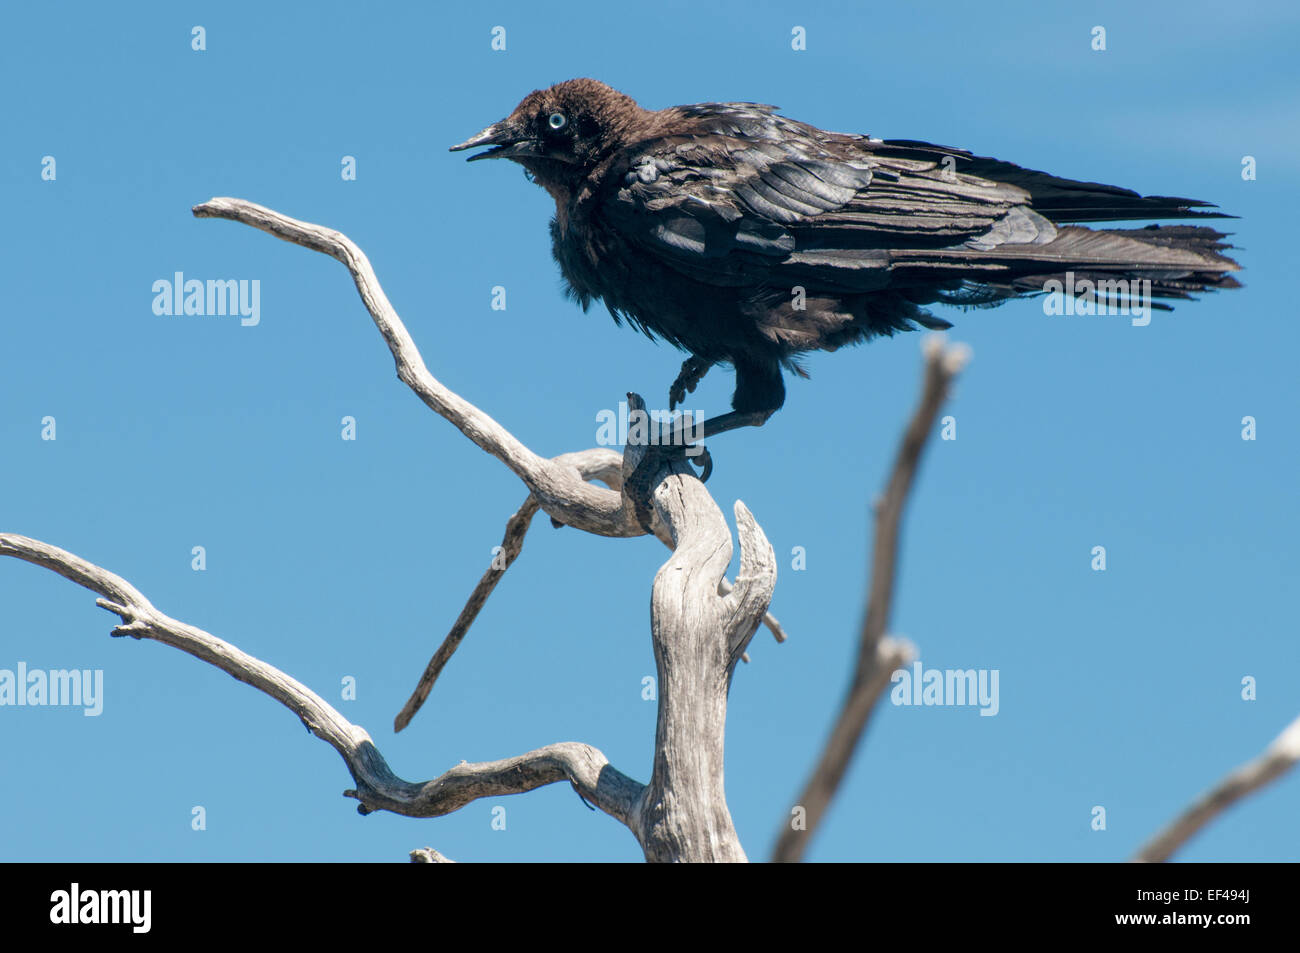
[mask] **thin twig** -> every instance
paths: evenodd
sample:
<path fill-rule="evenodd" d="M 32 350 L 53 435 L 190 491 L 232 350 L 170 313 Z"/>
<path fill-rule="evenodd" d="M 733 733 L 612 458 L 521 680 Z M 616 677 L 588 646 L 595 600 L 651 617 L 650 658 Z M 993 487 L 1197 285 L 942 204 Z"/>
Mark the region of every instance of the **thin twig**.
<path fill-rule="evenodd" d="M 482 576 L 449 632 L 428 663 L 413 693 L 394 720 L 395 733 L 403 730 L 426 700 L 442 670 L 458 647 L 499 581 L 521 551 L 525 534 L 539 507 L 536 497 L 529 493 L 519 509 L 508 519 L 501 546 L 502 553 L 494 556 L 492 563 Z"/>
<path fill-rule="evenodd" d="M 1134 862 L 1165 862 L 1201 829 L 1235 803 L 1285 774 L 1300 761 L 1300 717 L 1281 732 L 1261 755 L 1234 770 L 1209 791 L 1200 797 L 1169 825 L 1140 848 L 1133 858 Z"/>
<path fill-rule="evenodd" d="M 426 701 L 442 671 L 460 645 L 498 583 L 520 554 L 525 538 L 538 507 L 536 498 L 530 494 L 508 521 L 501 546 L 503 559 L 493 561 L 469 596 L 465 606 L 424 670 L 413 693 L 394 720 L 394 731 L 402 731 Z M 573 463 L 587 480 L 599 479 L 615 491 L 622 491 L 621 456 L 613 452 L 596 449 L 555 458 L 556 461 Z M 779 644 L 785 642 L 788 636 L 779 622 L 770 612 L 765 612 L 762 620 Z M 719 584 L 719 594 L 725 596 L 733 590 L 733 584 L 724 577 Z M 660 527 L 656 535 L 671 549 L 673 544 L 666 530 Z M 750 660 L 747 652 L 741 654 L 741 660 L 747 664 Z"/>
<path fill-rule="evenodd" d="M 439 675 L 459 646 L 499 581 L 521 552 L 524 539 L 532 519 L 539 508 L 537 498 L 531 493 L 508 521 L 502 543 L 502 560 L 494 559 L 476 586 L 453 626 L 427 665 L 418 682 L 416 688 L 395 719 L 394 731 L 402 731 L 427 699 Z M 563 455 L 552 460 L 558 465 L 575 467 L 584 480 L 600 479 L 617 492 L 621 487 L 621 455 L 610 449 L 597 448 Z"/>
<path fill-rule="evenodd" d="M 959 345 L 945 350 L 941 337 L 933 334 L 924 341 L 925 367 L 921 398 L 901 443 L 883 499 L 876 503 L 872 565 L 867 606 L 860 633 L 857 662 L 850 689 L 820 758 L 794 808 L 803 810 L 784 825 L 772 857 L 777 863 L 801 860 L 846 772 L 878 700 L 890 683 L 891 672 L 910 661 L 912 649 L 905 641 L 884 638 L 890 614 L 896 572 L 899 532 L 904 508 L 922 453 L 955 377 L 968 359 L 969 350 Z"/>

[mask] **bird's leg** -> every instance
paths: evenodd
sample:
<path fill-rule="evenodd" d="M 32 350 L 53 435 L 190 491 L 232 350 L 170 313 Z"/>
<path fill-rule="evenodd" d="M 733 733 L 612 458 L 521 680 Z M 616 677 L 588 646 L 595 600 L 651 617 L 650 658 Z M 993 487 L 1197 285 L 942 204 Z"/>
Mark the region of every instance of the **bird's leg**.
<path fill-rule="evenodd" d="M 778 359 L 740 355 L 730 357 L 737 373 L 737 387 L 732 404 L 736 410 L 698 422 L 684 414 L 675 423 L 674 429 L 661 442 L 683 449 L 689 460 L 702 456 L 703 480 L 712 472 L 712 462 L 701 442 L 713 436 L 746 426 L 761 426 L 784 402 L 784 386 Z M 670 389 L 670 410 L 675 410 L 677 404 L 684 401 L 686 393 L 692 392 L 714 362 L 694 353 L 682 365 L 681 371 Z"/>
<path fill-rule="evenodd" d="M 692 421 L 688 424 L 686 418 L 679 419 L 672 431 L 663 442 L 673 447 L 682 446 L 687 459 L 701 466 L 700 482 L 707 482 L 713 467 L 711 456 L 702 441 L 726 432 L 744 427 L 763 425 L 776 410 L 758 411 L 733 411 L 696 423 Z"/>
<path fill-rule="evenodd" d="M 725 432 L 749 426 L 761 426 L 775 413 L 775 409 L 762 411 L 733 411 L 707 419 L 695 428 L 692 436 L 694 440 L 703 440 Z"/>
<path fill-rule="evenodd" d="M 736 364 L 738 387 L 733 404 L 748 407 L 699 421 L 688 413 L 681 414 L 667 433 L 660 432 L 647 441 L 646 452 L 624 485 L 633 501 L 638 522 L 649 532 L 651 528 L 650 487 L 647 483 L 666 457 L 679 455 L 701 468 L 700 481 L 707 482 L 713 470 L 712 458 L 702 441 L 726 432 L 748 426 L 761 426 L 783 404 L 784 392 L 779 366 L 775 364 L 732 361 Z M 670 389 L 670 411 L 674 411 L 705 375 L 713 362 L 693 353 L 683 364 L 680 372 Z M 644 410 L 643 402 L 629 393 L 629 404 Z"/>
<path fill-rule="evenodd" d="M 682 363 L 681 370 L 670 389 L 670 411 L 675 410 L 678 404 L 684 403 L 686 394 L 693 392 L 698 384 L 706 374 L 713 363 L 697 355 L 693 355 Z"/>
<path fill-rule="evenodd" d="M 702 441 L 726 432 L 749 426 L 761 426 L 775 413 L 775 409 L 759 411 L 733 411 L 697 422 L 684 416 L 677 420 L 673 429 L 661 442 L 669 445 L 687 447 L 687 456 L 697 456 L 688 451 Z"/>

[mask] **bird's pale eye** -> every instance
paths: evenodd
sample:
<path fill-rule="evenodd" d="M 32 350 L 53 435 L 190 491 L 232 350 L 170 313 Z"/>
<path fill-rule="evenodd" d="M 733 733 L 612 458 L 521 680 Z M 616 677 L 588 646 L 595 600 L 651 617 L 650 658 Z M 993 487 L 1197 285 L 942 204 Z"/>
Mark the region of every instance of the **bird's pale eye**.
<path fill-rule="evenodd" d="M 550 128 L 554 130 L 558 130 L 564 128 L 567 123 L 567 118 L 563 113 L 555 112 L 550 115 L 548 121 Z"/>

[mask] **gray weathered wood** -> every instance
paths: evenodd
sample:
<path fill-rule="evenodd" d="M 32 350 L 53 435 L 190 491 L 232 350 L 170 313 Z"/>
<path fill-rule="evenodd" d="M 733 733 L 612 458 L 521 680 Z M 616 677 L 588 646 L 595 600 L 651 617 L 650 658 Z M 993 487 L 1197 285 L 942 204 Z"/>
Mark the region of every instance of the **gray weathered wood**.
<path fill-rule="evenodd" d="M 681 457 L 654 458 L 642 472 L 654 496 L 649 530 L 674 548 L 653 586 L 650 625 L 658 671 L 659 718 L 651 783 L 645 786 L 614 769 L 597 749 L 575 742 L 558 743 L 499 761 L 458 765 L 428 782 L 409 782 L 395 775 L 367 733 L 290 676 L 213 635 L 161 613 L 127 581 L 64 550 L 24 536 L 0 533 L 0 553 L 48 568 L 101 595 L 96 603 L 122 619 L 112 634 L 155 640 L 194 655 L 281 702 L 341 755 L 357 786 L 346 794 L 358 800 L 361 813 L 383 810 L 418 818 L 444 815 L 480 798 L 519 793 L 566 779 L 586 801 L 625 824 L 640 842 L 647 859 L 657 861 L 746 860 L 724 799 L 723 770 L 726 700 L 735 665 L 766 613 L 775 583 L 775 558 L 770 544 L 742 502 L 734 506 L 741 544 L 741 567 L 734 585 L 724 579 L 733 546 L 726 523 L 714 501 Z M 238 199 L 214 199 L 193 208 L 195 216 L 227 218 L 336 258 L 348 268 L 366 307 L 393 354 L 399 377 L 430 407 L 520 477 L 536 505 L 564 524 L 603 537 L 631 537 L 646 533 L 636 514 L 648 501 L 630 496 L 625 477 L 645 459 L 646 447 L 629 446 L 620 460 L 608 450 L 594 449 L 547 459 L 534 453 L 497 422 L 434 378 L 359 248 L 341 234 Z M 591 485 L 592 479 L 608 478 L 609 489 Z M 442 859 L 428 848 L 418 859 Z"/>
<path fill-rule="evenodd" d="M 738 501 L 734 508 L 741 545 L 741 567 L 731 591 L 723 596 L 718 590 L 733 553 L 730 533 L 722 513 L 684 460 L 676 459 L 651 480 L 656 519 L 670 532 L 674 553 L 656 574 L 651 601 L 651 630 L 658 677 L 658 713 L 652 778 L 641 796 L 639 837 L 648 861 L 746 861 L 726 803 L 723 768 L 727 695 L 735 666 L 766 611 L 776 580 L 775 552 L 744 504 Z M 646 448 L 628 446 L 625 456 L 624 477 L 639 464 Z M 630 395 L 630 409 L 642 404 L 639 397 Z"/>

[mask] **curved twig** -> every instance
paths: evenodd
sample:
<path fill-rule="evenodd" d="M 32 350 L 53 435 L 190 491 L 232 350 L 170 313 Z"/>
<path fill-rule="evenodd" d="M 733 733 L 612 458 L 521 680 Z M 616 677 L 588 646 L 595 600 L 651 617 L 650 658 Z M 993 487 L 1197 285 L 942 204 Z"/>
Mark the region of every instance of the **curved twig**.
<path fill-rule="evenodd" d="M 349 238 L 332 229 L 290 218 L 270 209 L 242 199 L 214 198 L 193 207 L 195 217 L 222 218 L 249 225 L 288 242 L 329 255 L 348 267 L 364 304 L 394 356 L 398 377 L 430 408 L 453 424 L 479 447 L 501 460 L 524 482 L 546 512 L 563 523 L 594 534 L 613 537 L 641 536 L 645 533 L 632 512 L 624 509 L 624 499 L 619 493 L 586 483 L 575 468 L 538 456 L 490 416 L 441 384 L 428 370 L 415 343 L 386 296 L 365 254 Z"/>

